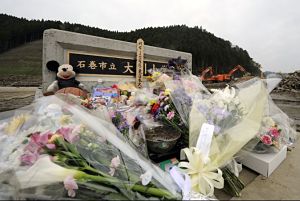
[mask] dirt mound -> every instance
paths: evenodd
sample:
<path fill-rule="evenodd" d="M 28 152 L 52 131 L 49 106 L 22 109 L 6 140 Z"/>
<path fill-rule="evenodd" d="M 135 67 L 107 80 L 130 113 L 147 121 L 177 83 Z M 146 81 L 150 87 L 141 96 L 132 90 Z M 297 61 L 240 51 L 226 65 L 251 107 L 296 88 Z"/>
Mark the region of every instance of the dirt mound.
<path fill-rule="evenodd" d="M 299 70 L 292 73 L 287 74 L 281 81 L 278 86 L 273 90 L 277 92 L 284 91 L 292 91 L 296 92 L 297 90 L 299 93 L 300 89 L 300 70 Z"/>

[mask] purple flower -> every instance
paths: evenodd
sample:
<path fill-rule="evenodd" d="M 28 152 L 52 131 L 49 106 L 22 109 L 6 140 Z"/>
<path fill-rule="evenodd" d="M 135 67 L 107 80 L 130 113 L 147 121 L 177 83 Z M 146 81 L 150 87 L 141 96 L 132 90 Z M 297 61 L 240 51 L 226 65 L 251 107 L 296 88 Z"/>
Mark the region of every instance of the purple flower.
<path fill-rule="evenodd" d="M 208 112 L 208 108 L 207 107 L 203 105 L 199 105 L 197 108 L 201 113 L 206 114 Z"/>
<path fill-rule="evenodd" d="M 214 107 L 212 110 L 212 113 L 218 117 L 219 119 L 223 119 L 229 116 L 230 114 L 231 113 L 226 110 L 218 107 Z"/>
<path fill-rule="evenodd" d="M 221 129 L 219 126 L 215 125 L 214 130 L 215 133 L 218 134 L 220 134 L 218 133 L 222 130 Z"/>
<path fill-rule="evenodd" d="M 77 190 L 78 188 L 78 186 L 73 177 L 74 176 L 67 176 L 64 181 L 64 186 L 67 191 L 68 191 L 68 196 L 71 197 L 75 197 L 76 193 L 74 190 L 74 189 Z"/>

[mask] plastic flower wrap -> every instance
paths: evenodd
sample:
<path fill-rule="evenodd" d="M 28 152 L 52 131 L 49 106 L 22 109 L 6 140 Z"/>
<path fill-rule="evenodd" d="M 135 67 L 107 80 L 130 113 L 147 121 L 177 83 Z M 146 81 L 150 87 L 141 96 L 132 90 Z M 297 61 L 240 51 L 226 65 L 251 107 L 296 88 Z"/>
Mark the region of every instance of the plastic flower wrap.
<path fill-rule="evenodd" d="M 290 146 L 294 143 L 298 136 L 296 131 L 293 125 L 293 121 L 275 104 L 270 95 L 268 95 L 268 99 L 265 105 L 264 112 L 264 116 L 262 120 L 260 129 L 257 134 L 242 150 L 253 151 L 257 153 L 263 153 L 277 151 L 286 145 L 286 146 Z M 277 78 L 270 78 L 264 81 L 268 89 L 269 94 L 277 85 L 281 80 Z"/>
<path fill-rule="evenodd" d="M 262 122 L 262 125 L 257 135 L 255 140 L 259 142 L 257 144 L 254 148 L 254 151 L 257 152 L 263 152 L 268 151 L 271 146 L 277 148 L 275 149 L 280 150 L 283 144 L 281 133 L 281 129 L 279 128 L 278 127 L 271 117 L 265 117 Z"/>
<path fill-rule="evenodd" d="M 17 143 L 11 144 L 10 153 L 6 152 L 1 152 L 1 157 L 0 165 L 8 167 L 0 170 L 2 174 L 7 174 L 7 170 L 14 174 L 19 184 L 16 188 L 20 190 L 19 194 L 23 199 L 30 195 L 32 199 L 38 197 L 39 192 L 47 198 L 61 198 L 68 196 L 77 198 L 112 199 L 180 199 L 181 197 L 178 188 L 169 175 L 150 162 L 142 156 L 128 143 L 126 139 L 111 122 L 92 116 L 89 111 L 75 104 L 68 103 L 55 96 L 40 98 L 26 113 L 28 117 L 14 136 L 8 136 L 15 138 Z M 5 129 L 1 129 L 1 136 L 7 136 Z M 7 140 L 7 139 L 0 141 L 2 148 Z M 6 123 L 9 124 L 13 121 L 11 117 Z M 41 187 L 44 191 L 38 191 Z M 51 191 L 52 188 L 61 190 L 55 190 Z"/>
<path fill-rule="evenodd" d="M 203 159 L 206 166 L 206 170 L 214 172 L 218 172 L 218 168 L 221 168 L 227 165 L 238 151 L 256 135 L 260 128 L 260 126 L 264 113 L 265 104 L 267 103 L 267 91 L 262 81 L 258 79 L 252 79 L 242 85 L 238 85 L 238 93 L 235 93 L 227 88 L 227 91 L 219 91 L 206 100 L 194 100 L 189 120 L 190 147 L 195 147 L 199 137 L 201 138 L 200 130 L 204 124 L 211 123 L 214 129 L 213 130 L 214 135 L 212 135 L 210 145 L 204 148 L 201 143 L 195 148 L 200 150 L 200 154 L 208 153 L 208 157 Z M 222 112 L 224 111 L 228 112 L 235 111 L 230 109 L 232 103 L 237 109 L 240 102 L 244 108 L 239 110 L 243 112 L 236 119 L 230 120 L 230 126 L 227 126 L 218 122 L 227 115 L 232 115 Z M 208 99 L 215 104 L 213 108 L 211 104 L 206 105 L 208 109 L 214 110 L 216 108 L 222 108 L 219 119 L 219 110 L 213 116 L 215 121 L 209 122 L 210 118 L 205 111 L 201 108 Z M 209 187 L 203 186 L 204 190 Z M 215 128 L 217 128 L 217 134 L 216 136 Z M 238 103 L 236 98 L 240 101 Z"/>
<path fill-rule="evenodd" d="M 161 91 L 157 99 L 154 99 L 149 102 L 147 107 L 149 108 L 149 113 L 152 114 L 154 119 L 161 122 L 165 125 L 169 126 L 173 128 L 178 132 L 183 134 L 188 132 L 187 129 L 182 121 L 178 112 L 171 99 L 170 98 L 170 91 L 171 90 L 167 89 L 165 91 Z"/>
<path fill-rule="evenodd" d="M 197 104 L 197 108 L 200 113 L 206 118 L 206 122 L 214 126 L 214 134 L 217 135 L 223 133 L 227 129 L 237 124 L 243 117 L 247 113 L 244 109 L 242 104 L 237 96 L 235 88 L 231 88 L 230 89 L 228 85 L 224 90 L 218 89 L 212 89 L 213 93 L 211 97 L 207 99 L 198 100 L 196 104 Z"/>
<path fill-rule="evenodd" d="M 164 72 L 162 72 L 161 69 L 159 69 L 160 71 L 156 70 L 152 70 L 148 73 L 150 73 L 150 76 L 147 77 L 147 79 L 149 82 L 147 84 L 149 89 L 153 91 L 154 94 L 159 95 L 160 91 L 164 91 L 166 88 L 164 84 L 164 82 L 168 81 L 169 80 L 173 80 L 172 75 L 169 75 Z"/>
<path fill-rule="evenodd" d="M 189 74 L 188 74 L 180 76 L 177 80 L 168 80 L 164 82 L 165 86 L 170 90 L 170 96 L 174 105 L 176 108 L 182 120 L 187 127 L 188 127 L 189 123 L 189 119 L 190 113 L 192 106 L 193 101 L 198 99 L 202 99 L 209 95 L 210 93 L 196 76 Z"/>
<path fill-rule="evenodd" d="M 143 156 L 148 157 L 148 153 L 147 149 L 145 136 L 144 129 L 141 123 L 141 122 L 137 116 L 137 112 L 134 107 L 124 106 L 123 107 L 117 108 L 109 108 L 109 111 L 112 123 L 114 124 L 119 131 L 136 150 L 140 152 Z"/>

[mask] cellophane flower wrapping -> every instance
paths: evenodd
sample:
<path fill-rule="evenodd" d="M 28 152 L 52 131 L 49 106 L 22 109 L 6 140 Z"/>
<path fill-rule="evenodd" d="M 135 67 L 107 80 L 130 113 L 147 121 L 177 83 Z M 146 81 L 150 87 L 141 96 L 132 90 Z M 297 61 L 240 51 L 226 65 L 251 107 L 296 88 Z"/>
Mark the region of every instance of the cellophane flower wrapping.
<path fill-rule="evenodd" d="M 224 105 L 224 101 L 232 101 L 227 104 L 227 112 L 231 111 L 229 107 L 233 104 L 235 108 L 243 107 L 239 109 L 242 113 L 237 113 L 233 111 L 237 116 L 232 119 L 229 126 L 225 124 L 223 127 L 222 124 L 213 124 L 217 129 L 213 137 L 209 153 L 210 163 L 212 166 L 221 167 L 227 164 L 239 150 L 256 135 L 260 127 L 268 94 L 262 81 L 258 79 L 252 79 L 236 90 L 234 95 L 233 93 L 224 91 L 219 93 L 219 97 L 215 97 L 214 94 L 207 100 L 214 102 L 220 98 L 220 105 L 215 105 L 214 108 Z M 190 117 L 190 146 L 195 146 L 200 133 L 200 129 L 204 123 L 210 123 L 206 112 L 202 112 L 201 106 L 203 105 L 203 100 L 194 101 Z M 230 97 L 224 99 L 221 95 L 228 96 Z M 218 113 L 215 118 L 218 120 Z M 230 90 L 229 88 L 224 90 Z M 221 119 L 223 114 L 221 113 Z"/>
<path fill-rule="evenodd" d="M 189 143 L 189 132 L 188 134 L 189 126 L 189 120 L 193 102 L 199 99 L 203 99 L 209 96 L 211 94 L 206 87 L 202 83 L 197 76 L 192 75 L 188 70 L 186 73 L 182 73 L 181 75 L 176 77 L 176 79 L 168 80 L 164 81 L 165 88 L 169 90 L 170 95 L 169 95 L 172 101 L 172 105 L 174 105 L 176 109 L 176 115 L 178 112 L 181 122 L 183 123 L 182 127 L 186 128 L 182 134 L 182 138 L 187 147 Z"/>
<path fill-rule="evenodd" d="M 75 103 L 61 94 L 61 97 L 51 96 L 39 99 L 29 107 L 18 110 L 12 117 L 1 120 L 0 135 L 1 150 L 0 154 L 1 178 L 2 186 L 0 190 L 2 197 L 12 199 L 26 198 L 55 199 L 69 197 L 84 199 L 181 199 L 180 191 L 170 176 L 140 154 L 128 141 L 111 122 L 106 119 L 107 115 L 102 118 L 96 117 L 88 110 Z M 6 194 L 2 194 L 5 190 Z"/>
<path fill-rule="evenodd" d="M 293 120 L 287 116 L 287 114 L 282 111 L 274 102 L 270 94 L 275 87 L 277 86 L 281 79 L 276 77 L 272 77 L 265 80 L 263 80 L 267 88 L 268 95 L 264 110 L 264 115 L 261 122 L 260 128 L 256 135 L 242 150 L 257 152 L 255 153 L 277 152 L 285 146 L 291 146 L 295 142 L 298 137 L 294 124 Z"/>
<path fill-rule="evenodd" d="M 178 76 L 178 79 L 172 80 L 166 80 L 164 83 L 165 87 L 170 90 L 170 96 L 182 120 L 187 127 L 189 124 L 190 112 L 194 101 L 199 99 L 203 99 L 207 98 L 210 94 L 208 90 L 202 83 L 197 76 L 195 76 L 189 73 L 184 74 L 180 75 L 182 76 Z"/>

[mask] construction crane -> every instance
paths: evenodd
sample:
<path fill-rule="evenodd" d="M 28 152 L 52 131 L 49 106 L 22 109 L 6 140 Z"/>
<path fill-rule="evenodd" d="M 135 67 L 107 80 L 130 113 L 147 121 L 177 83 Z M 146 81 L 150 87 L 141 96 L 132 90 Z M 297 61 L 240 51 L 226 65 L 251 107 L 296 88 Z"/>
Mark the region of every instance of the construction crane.
<path fill-rule="evenodd" d="M 234 67 L 228 74 L 224 74 L 224 79 L 225 81 L 229 81 L 233 79 L 233 73 L 234 73 L 238 70 L 239 70 L 246 73 L 246 70 L 240 65 L 238 65 Z"/>
<path fill-rule="evenodd" d="M 213 74 L 213 70 L 212 66 L 207 67 L 206 69 L 202 71 L 200 78 L 201 80 L 205 80 L 205 77 L 208 72 L 210 72 L 210 78 Z"/>
<path fill-rule="evenodd" d="M 231 69 L 229 73 L 225 74 L 221 74 L 213 75 L 212 68 L 213 67 L 209 67 L 205 69 L 202 73 L 200 78 L 202 81 L 213 82 L 222 82 L 226 81 L 228 82 L 232 80 L 233 78 L 233 74 L 238 70 L 242 71 L 247 73 L 245 69 L 240 65 L 236 65 L 232 70 Z M 205 76 L 209 71 L 211 75 L 210 77 L 205 77 Z"/>

